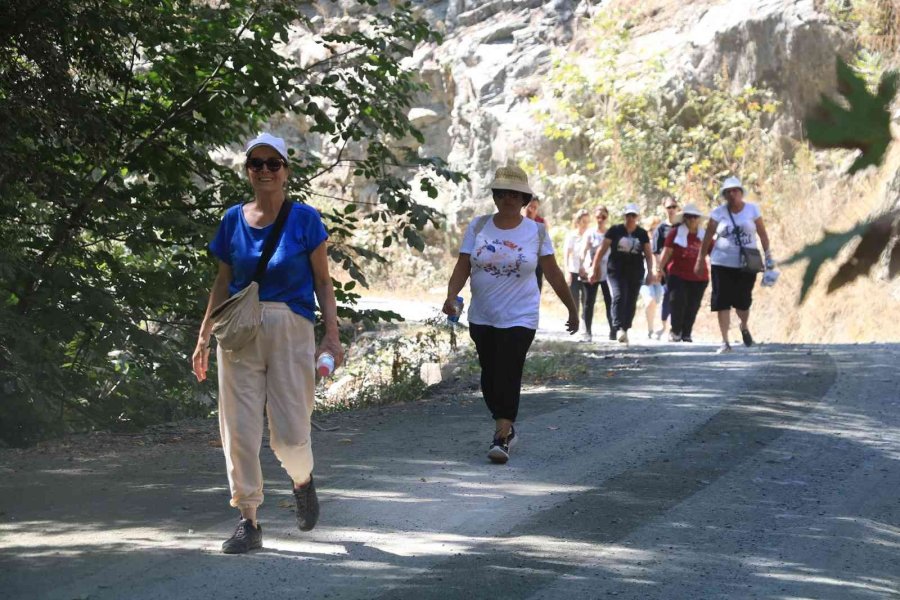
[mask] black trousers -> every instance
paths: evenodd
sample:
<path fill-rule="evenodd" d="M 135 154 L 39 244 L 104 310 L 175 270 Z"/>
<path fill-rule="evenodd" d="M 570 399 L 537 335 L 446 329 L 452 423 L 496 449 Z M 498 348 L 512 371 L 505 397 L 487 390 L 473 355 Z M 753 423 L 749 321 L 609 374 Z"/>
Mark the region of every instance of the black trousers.
<path fill-rule="evenodd" d="M 664 276 L 662 281 L 660 282 L 664 287 L 664 291 L 661 309 L 661 320 L 664 321 L 668 319 L 671 314 L 671 296 L 667 280 L 668 276 Z"/>
<path fill-rule="evenodd" d="M 592 323 L 597 295 L 600 282 L 592 284 L 585 282 L 583 284 L 584 292 L 582 306 L 582 313 L 585 326 L 585 330 L 588 335 L 592 334 Z"/>
<path fill-rule="evenodd" d="M 671 306 L 671 331 L 682 336 L 690 337 L 708 281 L 689 281 L 673 275 L 668 275 L 667 282 Z"/>
<path fill-rule="evenodd" d="M 481 368 L 481 388 L 484 399 L 494 419 L 516 420 L 519 406 L 522 376 L 526 355 L 535 336 L 536 330 L 523 327 L 501 328 L 470 323 L 469 328 L 470 335 L 475 344 Z"/>
<path fill-rule="evenodd" d="M 611 333 L 615 334 L 615 327 L 613 326 L 612 307 L 612 298 L 608 282 L 605 280 L 600 282 L 600 286 L 603 296 L 606 316 L 608 325 Z"/>
<path fill-rule="evenodd" d="M 611 290 L 613 326 L 615 330 L 626 330 L 631 329 L 640 288 L 644 279 L 644 273 L 643 269 L 618 273 L 608 273 L 608 282 Z"/>
<path fill-rule="evenodd" d="M 579 279 L 579 273 L 570 273 L 570 281 L 569 288 L 575 302 L 576 308 L 583 306 L 583 299 L 585 292 L 585 283 Z"/>

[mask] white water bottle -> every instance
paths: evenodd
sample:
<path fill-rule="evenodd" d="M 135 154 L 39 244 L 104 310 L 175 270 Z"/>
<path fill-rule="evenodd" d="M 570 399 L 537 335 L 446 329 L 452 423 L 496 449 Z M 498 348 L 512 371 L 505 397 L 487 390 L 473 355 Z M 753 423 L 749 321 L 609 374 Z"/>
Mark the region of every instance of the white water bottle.
<path fill-rule="evenodd" d="M 335 360 L 332 354 L 328 352 L 322 352 L 319 356 L 316 363 L 316 370 L 319 376 L 323 378 L 331 375 L 335 368 Z"/>

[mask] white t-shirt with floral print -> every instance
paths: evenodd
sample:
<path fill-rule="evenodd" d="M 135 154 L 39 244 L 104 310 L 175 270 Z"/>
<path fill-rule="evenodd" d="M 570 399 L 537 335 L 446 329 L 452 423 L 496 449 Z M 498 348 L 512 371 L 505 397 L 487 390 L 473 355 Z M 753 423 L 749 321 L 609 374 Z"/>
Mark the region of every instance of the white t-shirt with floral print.
<path fill-rule="evenodd" d="M 502 328 L 519 326 L 537 330 L 539 317 L 540 292 L 535 274 L 539 255 L 546 256 L 554 253 L 549 235 L 545 234 L 542 246 L 538 252 L 539 234 L 539 224 L 526 218 L 514 229 L 498 229 L 490 217 L 476 237 L 474 230 L 480 218 L 476 217 L 468 226 L 459 253 L 470 255 L 471 271 L 470 278 L 471 300 L 468 312 L 468 322 Z"/>

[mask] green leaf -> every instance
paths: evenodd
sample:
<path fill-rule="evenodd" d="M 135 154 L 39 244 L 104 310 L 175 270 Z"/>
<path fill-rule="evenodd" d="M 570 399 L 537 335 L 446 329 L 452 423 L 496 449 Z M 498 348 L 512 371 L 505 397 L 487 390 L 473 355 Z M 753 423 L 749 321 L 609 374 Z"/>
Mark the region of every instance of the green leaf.
<path fill-rule="evenodd" d="M 873 266 L 877 263 L 890 242 L 895 221 L 900 215 L 900 210 L 886 214 L 866 224 L 859 244 L 852 255 L 841 267 L 829 283 L 827 290 L 830 293 L 850 283 L 859 277 L 867 275 Z"/>
<path fill-rule="evenodd" d="M 827 292 L 830 293 L 848 284 L 857 278 L 868 273 L 877 262 L 890 241 L 894 224 L 900 216 L 900 211 L 893 211 L 858 224 L 846 232 L 826 232 L 821 241 L 806 246 L 783 262 L 785 266 L 804 260 L 809 260 L 804 274 L 799 302 L 803 302 L 812 286 L 819 270 L 826 261 L 834 259 L 841 249 L 859 235 L 862 239 L 852 255 L 839 269 L 828 285 Z"/>
<path fill-rule="evenodd" d="M 883 75 L 875 95 L 869 92 L 864 79 L 856 74 L 842 59 L 838 58 L 836 64 L 839 91 L 845 98 L 849 107 L 844 107 L 823 95 L 820 104 L 805 122 L 810 142 L 820 148 L 835 148 L 858 149 L 861 153 L 851 166 L 848 173 L 852 174 L 868 166 L 880 164 L 892 139 L 890 128 L 890 107 L 898 88 L 898 72 L 888 71 Z"/>
<path fill-rule="evenodd" d="M 865 231 L 867 224 L 863 223 L 845 232 L 826 232 L 819 242 L 807 245 L 782 263 L 785 266 L 793 264 L 802 260 L 809 260 L 803 277 L 799 302 L 803 302 L 812 286 L 819 270 L 826 261 L 833 259 L 842 248 L 853 239 Z"/>

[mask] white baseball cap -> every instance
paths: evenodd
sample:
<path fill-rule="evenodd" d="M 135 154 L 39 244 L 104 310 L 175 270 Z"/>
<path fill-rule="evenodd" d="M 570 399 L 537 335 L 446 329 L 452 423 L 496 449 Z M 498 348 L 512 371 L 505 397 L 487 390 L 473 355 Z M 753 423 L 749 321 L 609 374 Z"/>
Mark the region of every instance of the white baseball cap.
<path fill-rule="evenodd" d="M 245 152 L 246 156 L 249 156 L 252 150 L 259 146 L 269 146 L 278 152 L 285 161 L 288 161 L 288 154 L 286 144 L 284 139 L 277 137 L 265 132 L 262 132 L 256 137 L 247 142 Z"/>
<path fill-rule="evenodd" d="M 640 209 L 638 205 L 634 203 L 631 203 L 626 205 L 622 212 L 622 216 L 630 214 L 640 215 Z"/>

